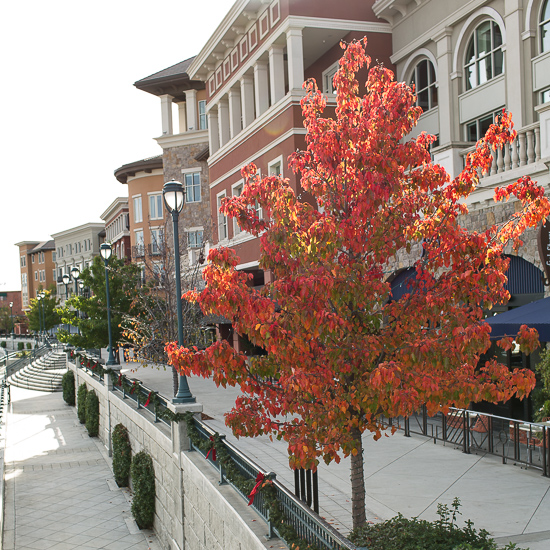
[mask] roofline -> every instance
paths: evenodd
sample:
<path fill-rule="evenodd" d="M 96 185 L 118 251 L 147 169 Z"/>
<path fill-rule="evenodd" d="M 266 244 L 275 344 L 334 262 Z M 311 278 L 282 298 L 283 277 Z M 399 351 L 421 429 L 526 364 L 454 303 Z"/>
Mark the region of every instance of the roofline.
<path fill-rule="evenodd" d="M 125 184 L 127 183 L 129 177 L 133 177 L 136 173 L 141 171 L 146 172 L 151 172 L 156 169 L 163 169 L 163 160 L 162 156 L 158 156 L 147 159 L 144 159 L 127 164 L 124 165 L 114 171 L 114 176 L 120 183 Z"/>
<path fill-rule="evenodd" d="M 104 223 L 96 222 L 91 222 L 72 228 L 56 233 L 51 235 L 55 241 L 57 237 L 61 237 L 74 232 L 85 229 L 104 229 Z"/>
<path fill-rule="evenodd" d="M 125 205 L 128 209 L 129 205 L 129 201 L 128 197 L 117 197 L 109 206 L 100 216 L 101 219 L 105 221 L 106 219 L 112 211 L 114 211 L 117 205 L 122 204 L 123 206 L 120 208 L 123 209 Z"/>

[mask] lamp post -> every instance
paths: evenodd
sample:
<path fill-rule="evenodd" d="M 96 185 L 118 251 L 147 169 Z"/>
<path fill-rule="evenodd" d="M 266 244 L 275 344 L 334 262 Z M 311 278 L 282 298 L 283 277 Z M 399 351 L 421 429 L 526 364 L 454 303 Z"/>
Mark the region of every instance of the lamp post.
<path fill-rule="evenodd" d="M 109 289 L 108 266 L 108 261 L 111 256 L 112 252 L 112 248 L 110 244 L 105 242 L 100 245 L 100 254 L 104 261 L 105 269 L 106 290 L 107 312 L 108 327 L 109 347 L 109 357 L 106 366 L 113 366 L 117 364 L 114 358 L 112 342 L 111 319 L 110 298 Z"/>
<path fill-rule="evenodd" d="M 47 295 L 43 291 L 39 293 L 40 300 L 39 305 L 43 306 L 42 307 L 42 323 L 41 323 L 43 335 L 44 336 L 46 331 L 45 314 L 45 296 Z M 39 313 L 40 315 L 40 311 L 39 309 Z"/>
<path fill-rule="evenodd" d="M 79 267 L 75 265 L 71 270 L 71 274 L 73 278 L 75 285 L 74 289 L 75 295 L 75 296 L 79 296 L 78 287 L 79 281 L 80 271 Z M 79 334 L 80 333 L 78 324 L 77 326 L 77 334 Z M 77 319 L 79 319 L 79 313 L 78 309 L 76 313 L 77 315 Z"/>
<path fill-rule="evenodd" d="M 13 302 L 10 302 L 9 304 L 10 310 L 11 324 L 11 328 L 12 340 L 14 337 L 14 332 L 13 313 Z"/>
<path fill-rule="evenodd" d="M 167 210 L 172 214 L 173 226 L 174 248 L 175 273 L 176 285 L 176 299 L 178 326 L 178 345 L 183 347 L 183 322 L 182 313 L 181 290 L 180 261 L 178 220 L 179 214 L 182 210 L 184 205 L 184 192 L 183 183 L 172 180 L 165 183 L 163 187 L 163 197 Z M 177 394 L 172 401 L 174 403 L 194 403 L 196 398 L 191 395 L 186 376 L 180 374 Z"/>
<path fill-rule="evenodd" d="M 70 275 L 67 273 L 65 273 L 62 277 L 62 281 L 65 286 L 65 300 L 69 299 L 68 298 L 68 285 L 70 281 Z"/>

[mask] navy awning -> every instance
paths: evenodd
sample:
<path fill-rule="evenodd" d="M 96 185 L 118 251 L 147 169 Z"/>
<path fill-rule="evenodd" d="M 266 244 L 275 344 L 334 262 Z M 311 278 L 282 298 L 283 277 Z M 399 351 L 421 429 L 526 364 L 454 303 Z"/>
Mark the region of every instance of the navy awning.
<path fill-rule="evenodd" d="M 531 328 L 535 328 L 539 334 L 539 340 L 542 342 L 550 342 L 550 297 L 548 297 L 502 313 L 490 318 L 486 319 L 487 323 L 491 326 L 491 340 L 500 339 L 505 336 L 514 336 L 518 333 L 520 326 L 524 324 Z"/>

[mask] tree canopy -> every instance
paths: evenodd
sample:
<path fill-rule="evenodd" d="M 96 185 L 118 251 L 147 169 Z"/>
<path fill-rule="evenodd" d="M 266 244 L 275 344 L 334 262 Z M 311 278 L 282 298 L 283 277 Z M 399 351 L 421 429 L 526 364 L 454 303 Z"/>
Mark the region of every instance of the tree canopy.
<path fill-rule="evenodd" d="M 522 231 L 539 223 L 550 211 L 543 189 L 526 177 L 495 191 L 495 201 L 518 200 L 518 207 L 512 219 L 481 232 L 466 229 L 460 219 L 469 212 L 465 202 L 492 163 L 491 149 L 508 147 L 516 136 L 509 113 L 503 113 L 468 157 L 463 172 L 453 181 L 441 166 L 432 162 L 429 149 L 435 138 L 422 132 L 416 139 L 407 138 L 422 112 L 409 85 L 395 81 L 392 72 L 378 64 L 369 69 L 364 97 L 358 96 L 357 70 L 369 63 L 364 40 L 347 45 L 334 81 L 337 105 L 334 119 L 325 117 L 326 100 L 312 80 L 305 84 L 307 95 L 302 101 L 307 149 L 293 154 L 288 163 L 299 176 L 301 189 L 294 190 L 285 178 L 271 176 L 260 179 L 253 164 L 242 169 L 246 184 L 240 196 L 226 199 L 220 211 L 236 219 L 241 228 L 261 239 L 260 267 L 273 273 L 272 282 L 259 289 L 251 288 L 247 275 L 235 268 L 240 262 L 234 251 L 221 247 L 211 250 L 204 273 L 206 289 L 185 296 L 198 302 L 205 314 L 217 314 L 231 320 L 234 330 L 268 352 L 264 356 L 248 357 L 222 339 L 205 350 L 166 345 L 172 363 L 183 373 L 212 377 L 218 385 L 240 386 L 242 393 L 225 420 L 237 436 L 270 435 L 287 441 L 291 467 L 315 468 L 321 458 L 327 463 L 351 455 L 353 527 L 365 523 L 362 433 L 370 429 L 378 439 L 383 428 L 379 416 L 410 415 L 425 404 L 430 415 L 479 400 L 496 401 L 525 396 L 534 387 L 534 373 L 522 369 L 511 372 L 493 359 L 479 366 L 480 356 L 490 347 L 490 328 L 483 320 L 483 309 L 507 301 L 505 247 L 519 248 Z M 393 297 L 390 278 L 400 257 L 416 270 L 401 297 Z M 526 351 L 536 344 L 536 334 L 524 327 L 516 339 Z M 298 198 L 303 189 L 317 201 L 318 209 Z M 257 203 L 262 207 L 263 219 L 258 218 Z M 510 347 L 511 338 L 500 343 Z"/>
<path fill-rule="evenodd" d="M 27 312 L 28 324 L 30 330 L 36 332 L 43 330 L 47 331 L 53 328 L 60 323 L 61 319 L 57 310 L 58 302 L 54 288 L 47 290 L 43 290 L 45 297 L 40 301 L 36 298 L 30 300 L 29 309 Z"/>

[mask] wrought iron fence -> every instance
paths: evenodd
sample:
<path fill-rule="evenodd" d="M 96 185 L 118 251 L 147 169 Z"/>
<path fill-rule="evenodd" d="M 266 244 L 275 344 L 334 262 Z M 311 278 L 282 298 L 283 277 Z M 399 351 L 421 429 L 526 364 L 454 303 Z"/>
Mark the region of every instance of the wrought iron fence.
<path fill-rule="evenodd" d="M 464 453 L 479 452 L 488 453 L 502 458 L 503 463 L 509 461 L 542 470 L 544 476 L 550 477 L 550 423 L 532 423 L 469 410 L 451 408 L 447 416 L 440 413 L 430 417 L 424 407 L 409 417 L 383 418 L 384 424 L 403 430 L 408 437 L 411 433 L 432 438 L 434 442 L 439 441 L 451 444 L 462 449 Z"/>
<path fill-rule="evenodd" d="M 307 506 L 278 481 L 274 473 L 266 472 L 222 437 L 222 444 L 239 472 L 246 478 L 253 482 L 260 472 L 268 478 L 272 478 L 277 500 L 287 521 L 295 530 L 299 537 L 322 550 L 360 550 L 356 546 L 323 520 L 320 516 Z M 276 527 L 270 521 L 268 509 L 261 490 L 255 496 L 252 506 L 261 517 L 267 522 L 270 536 L 274 534 L 281 536 Z M 212 455 L 204 452 L 192 445 L 193 449 L 201 453 L 220 473 L 220 483 L 231 483 L 218 461 L 214 461 Z M 201 438 L 206 441 L 211 440 L 216 433 L 195 417 L 194 421 Z M 248 494 L 244 494 L 239 487 L 232 485 L 242 497 L 248 500 Z"/>
<path fill-rule="evenodd" d="M 4 378 L 6 379 L 10 376 L 14 374 L 23 368 L 27 366 L 50 351 L 50 347 L 45 345 L 39 348 L 35 348 L 31 350 L 23 350 L 25 356 L 21 358 L 7 366 L 4 372 Z M 22 353 L 20 351 L 16 353 Z"/>

